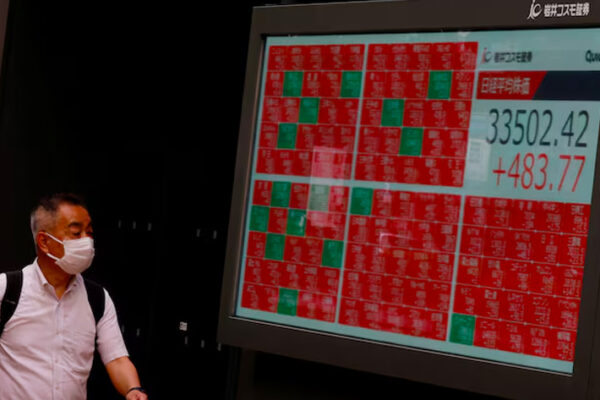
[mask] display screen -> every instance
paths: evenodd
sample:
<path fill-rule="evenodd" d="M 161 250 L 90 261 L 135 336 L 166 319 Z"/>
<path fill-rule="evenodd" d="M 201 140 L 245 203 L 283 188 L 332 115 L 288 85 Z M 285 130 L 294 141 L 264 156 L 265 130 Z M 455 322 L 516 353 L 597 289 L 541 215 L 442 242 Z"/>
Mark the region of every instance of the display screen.
<path fill-rule="evenodd" d="M 254 320 L 558 372 L 572 373 L 573 369 L 600 116 L 600 28 L 555 30 L 267 37 L 257 111 L 236 310 L 235 315 Z"/>

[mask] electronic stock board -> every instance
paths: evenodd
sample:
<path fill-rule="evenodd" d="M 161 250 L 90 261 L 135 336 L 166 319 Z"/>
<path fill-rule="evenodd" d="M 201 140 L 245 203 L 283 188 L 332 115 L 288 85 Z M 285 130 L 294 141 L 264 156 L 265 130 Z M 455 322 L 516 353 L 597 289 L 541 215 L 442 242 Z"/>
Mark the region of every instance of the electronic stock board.
<path fill-rule="evenodd" d="M 596 158 L 600 123 L 600 2 L 526 2 L 423 1 L 272 7 L 255 9 L 242 117 L 220 326 L 220 340 L 234 345 L 476 391 L 517 398 L 588 398 L 600 390 L 590 377 L 598 370 L 596 315 L 598 287 L 597 216 Z"/>

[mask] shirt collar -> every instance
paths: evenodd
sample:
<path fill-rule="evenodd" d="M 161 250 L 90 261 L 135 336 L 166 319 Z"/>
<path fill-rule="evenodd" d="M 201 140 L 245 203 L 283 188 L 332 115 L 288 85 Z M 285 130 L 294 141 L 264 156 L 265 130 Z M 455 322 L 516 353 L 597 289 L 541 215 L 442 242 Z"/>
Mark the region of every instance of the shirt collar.
<path fill-rule="evenodd" d="M 36 258 L 33 263 L 34 268 L 37 279 L 42 286 L 45 286 L 50 285 L 46 278 L 42 272 L 40 267 L 38 263 L 38 259 Z"/>
<path fill-rule="evenodd" d="M 34 268 L 35 272 L 35 276 L 36 276 L 39 284 L 44 287 L 53 287 L 47 280 L 40 267 L 38 263 L 38 259 L 36 258 L 33 263 Z M 78 286 L 82 277 L 78 273 L 71 281 L 68 285 L 66 292 Z"/>

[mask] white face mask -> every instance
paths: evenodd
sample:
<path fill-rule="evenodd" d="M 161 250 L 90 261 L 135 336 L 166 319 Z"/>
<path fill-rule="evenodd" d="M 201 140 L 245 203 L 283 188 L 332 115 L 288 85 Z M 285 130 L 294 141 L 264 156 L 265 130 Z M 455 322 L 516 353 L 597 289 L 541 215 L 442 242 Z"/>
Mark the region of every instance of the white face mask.
<path fill-rule="evenodd" d="M 77 239 L 67 240 L 61 241 L 47 232 L 43 232 L 48 236 L 64 246 L 64 256 L 60 259 L 49 253 L 46 253 L 49 257 L 55 260 L 57 265 L 64 271 L 69 274 L 73 275 L 81 273 L 87 269 L 91 264 L 95 253 L 93 239 L 89 237 L 85 237 Z"/>

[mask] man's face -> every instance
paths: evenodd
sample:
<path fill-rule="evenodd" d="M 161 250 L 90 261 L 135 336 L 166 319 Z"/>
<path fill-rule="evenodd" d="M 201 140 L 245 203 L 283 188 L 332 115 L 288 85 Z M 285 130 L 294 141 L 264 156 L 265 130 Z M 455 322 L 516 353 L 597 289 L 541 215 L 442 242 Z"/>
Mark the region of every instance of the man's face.
<path fill-rule="evenodd" d="M 70 240 L 93 236 L 92 222 L 88 212 L 84 207 L 65 203 L 58 207 L 55 226 L 47 233 L 49 233 L 62 241 L 66 240 Z M 64 256 L 64 249 L 63 245 L 46 236 L 46 244 L 51 253 L 60 259 Z"/>

